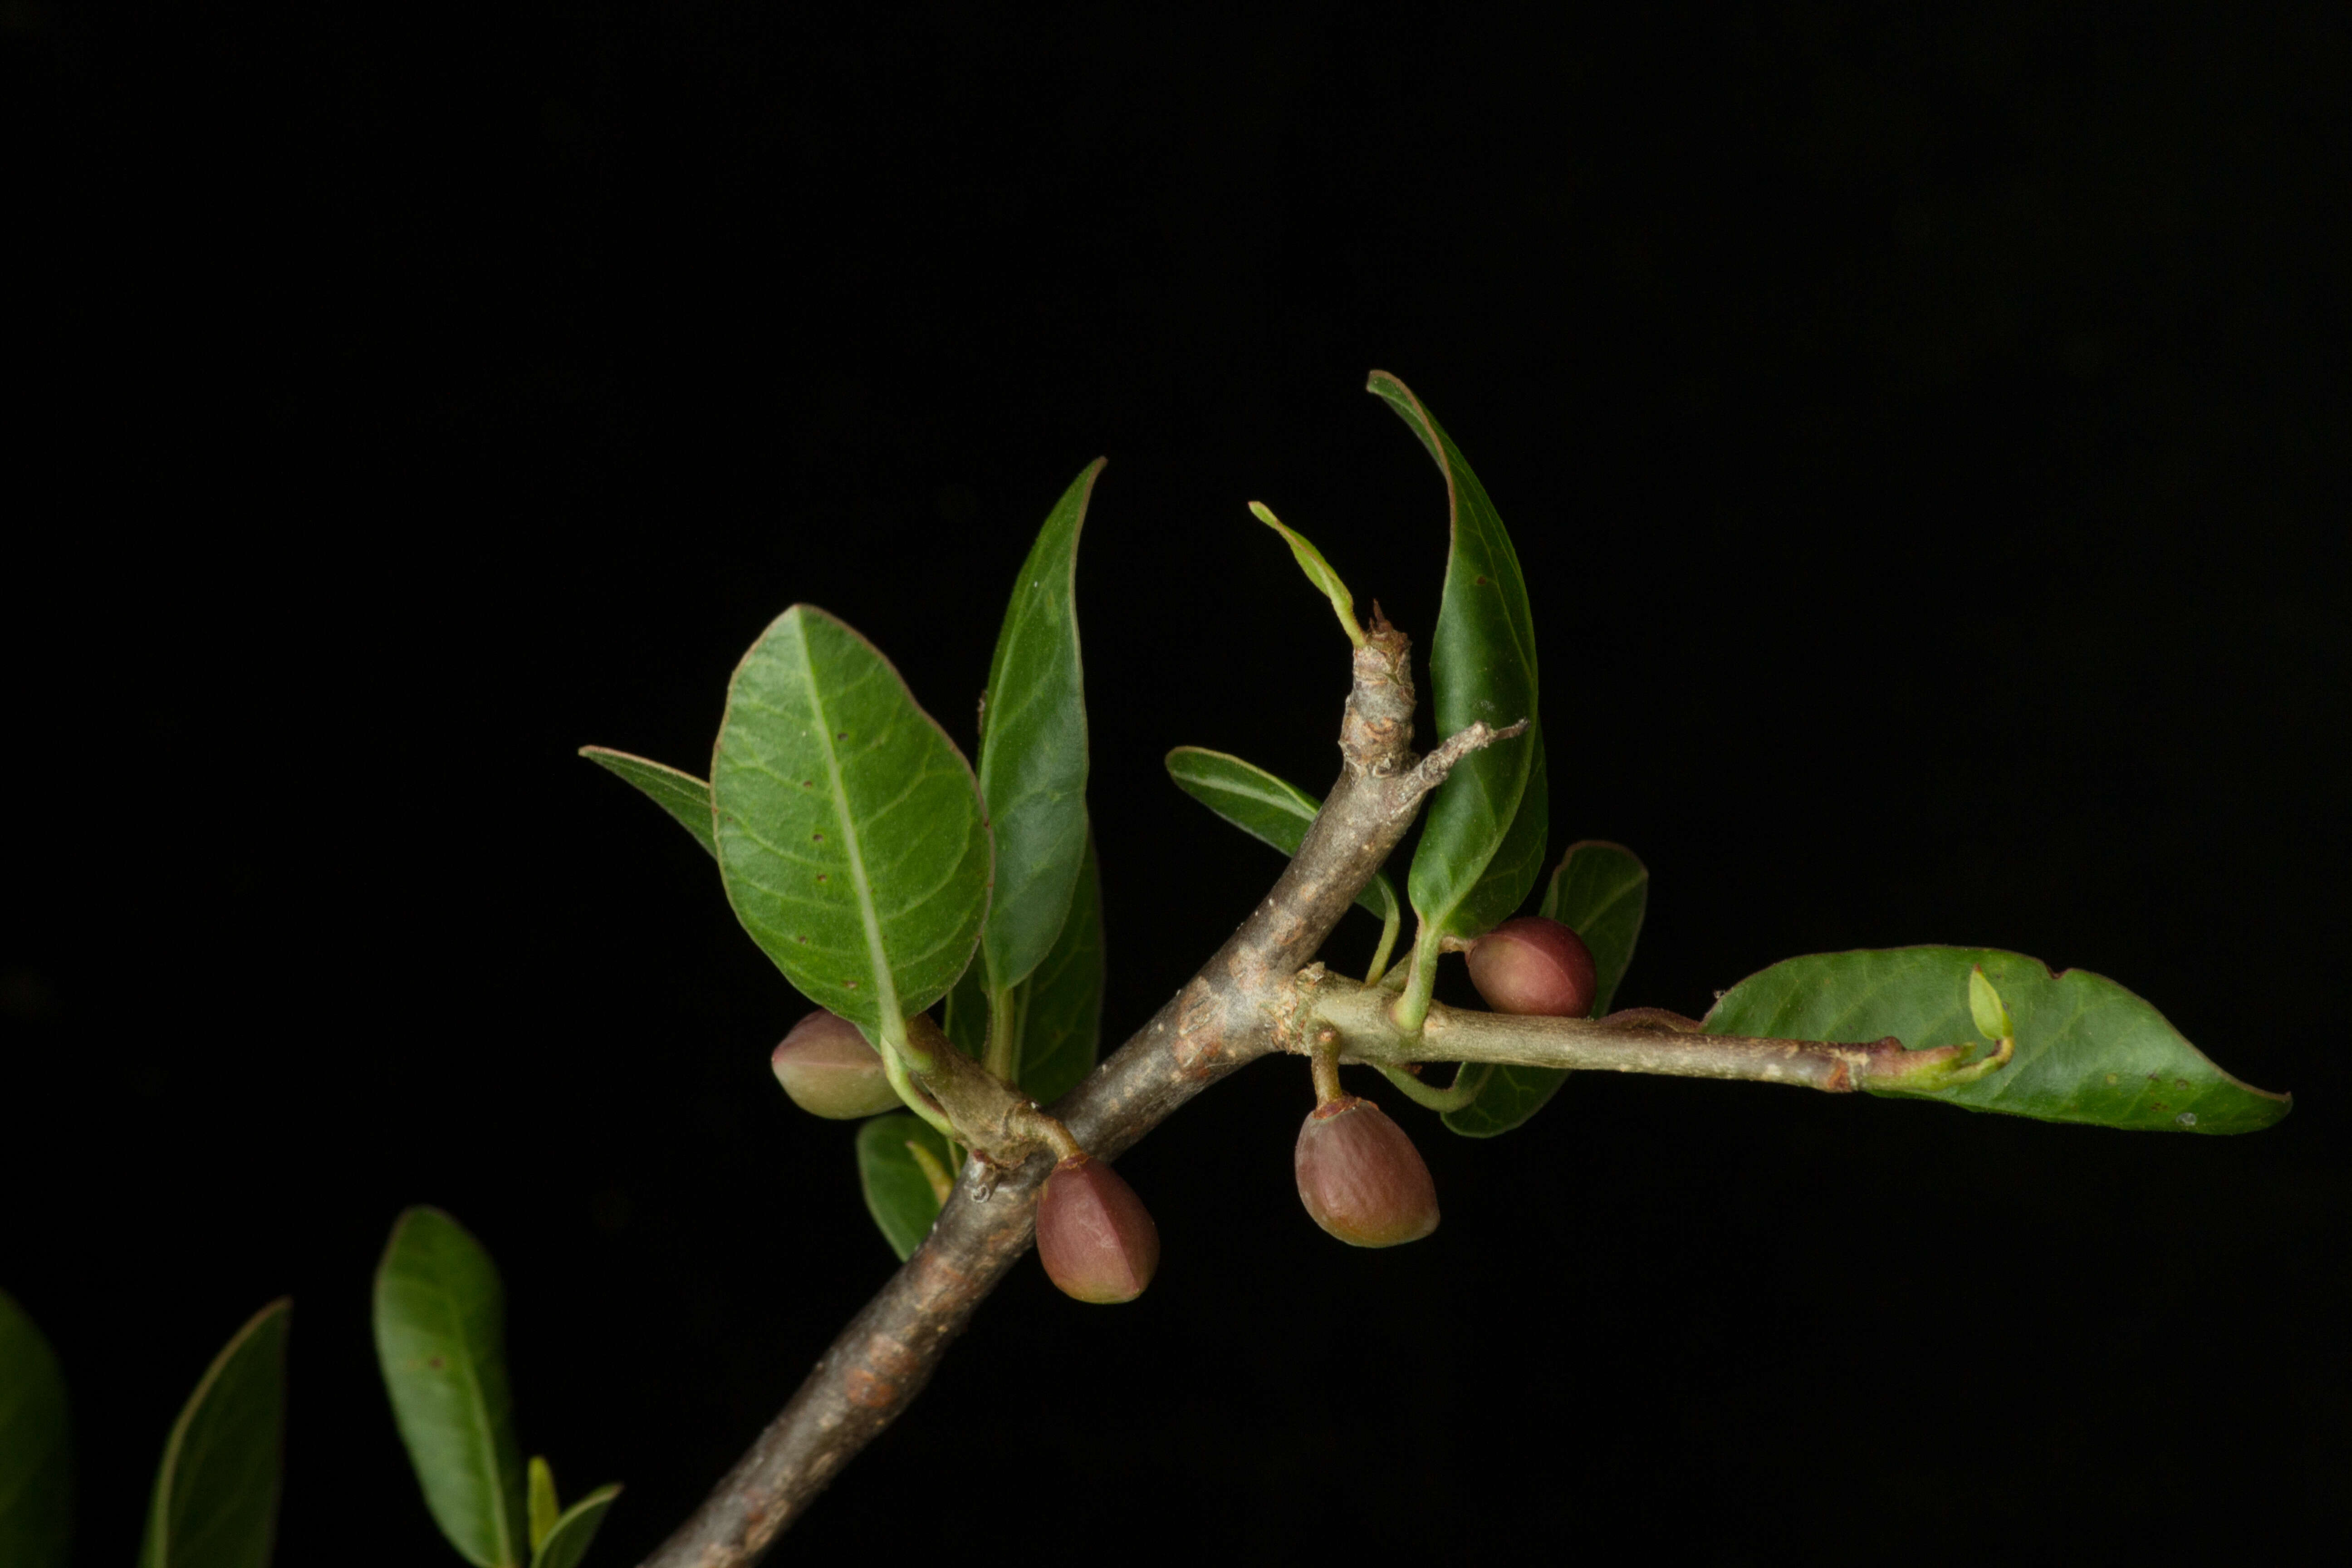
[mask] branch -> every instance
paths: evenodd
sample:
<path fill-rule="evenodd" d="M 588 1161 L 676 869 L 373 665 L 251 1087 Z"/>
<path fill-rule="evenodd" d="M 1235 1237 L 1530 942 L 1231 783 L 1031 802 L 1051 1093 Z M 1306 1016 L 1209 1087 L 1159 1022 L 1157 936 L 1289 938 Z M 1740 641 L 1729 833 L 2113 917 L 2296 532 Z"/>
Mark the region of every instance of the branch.
<path fill-rule="evenodd" d="M 1514 1016 L 1432 1005 L 1420 1031 L 1408 1036 L 1390 1016 L 1391 991 L 1363 986 L 1314 964 L 1298 974 L 1276 1044 L 1281 1049 L 1306 1055 L 1337 1049 L 1339 1061 L 1393 1068 L 1420 1061 L 1631 1072 L 1792 1084 L 1834 1093 L 1864 1089 L 1935 1090 L 1967 1082 L 2007 1063 L 2006 1049 L 1968 1062 L 1972 1047 L 1960 1045 L 1909 1051 L 1893 1036 L 1869 1042 L 1840 1043 L 1706 1034 L 1696 1021 L 1655 1008 L 1629 1009 L 1599 1020 Z"/>
<path fill-rule="evenodd" d="M 1416 765 L 1411 751 L 1413 697 L 1408 640 L 1374 608 L 1373 628 L 1353 656 L 1354 679 L 1341 730 L 1344 770 L 1296 856 L 1268 895 L 1191 981 L 1053 1111 L 1091 1153 L 1112 1159 L 1206 1087 L 1276 1047 L 1276 1029 L 1298 1000 L 1294 980 L 1395 846 L 1423 800 L 1458 758 L 1495 737 L 1459 738 Z M 698 1510 L 646 1561 L 643 1568 L 734 1568 L 757 1562 L 845 1463 L 883 1431 L 925 1386 L 954 1337 L 1032 1243 L 1035 1201 L 1053 1160 L 1041 1154 L 1003 1173 L 984 1200 L 971 1183 L 952 1194 L 926 1241 L 840 1333 L 791 1400 Z"/>

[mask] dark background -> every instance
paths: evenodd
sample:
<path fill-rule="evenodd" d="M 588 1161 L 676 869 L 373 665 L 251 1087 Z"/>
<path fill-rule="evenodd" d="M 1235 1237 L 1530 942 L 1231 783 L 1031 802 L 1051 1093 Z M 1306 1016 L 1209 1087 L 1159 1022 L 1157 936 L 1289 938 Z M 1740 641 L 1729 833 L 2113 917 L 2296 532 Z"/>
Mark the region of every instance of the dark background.
<path fill-rule="evenodd" d="M 965 745 L 1005 588 L 1045 510 L 1088 458 L 1108 453 L 1079 569 L 1118 1038 L 1147 1017 L 1263 891 L 1277 864 L 1165 784 L 1165 748 L 1203 742 L 1326 787 L 1346 664 L 1329 616 L 1242 501 L 1265 499 L 1425 640 L 1445 549 L 1441 483 L 1363 375 L 1400 374 L 1449 425 L 1515 530 L 1542 632 L 1556 838 L 1618 837 L 1653 868 L 1652 914 L 1623 999 L 1686 1010 L 1775 958 L 1839 946 L 1993 942 L 2119 978 L 2245 1079 L 2300 1096 L 2282 1127 L 2241 1140 L 2119 1134 L 1750 1086 L 1583 1078 L 1522 1133 L 1474 1144 L 1400 1111 L 1434 1167 L 1447 1219 L 1424 1245 L 1360 1254 L 1313 1229 L 1287 1174 L 1306 1070 L 1265 1062 L 1193 1105 L 1122 1162 L 1166 1238 L 1160 1279 L 1130 1309 L 1079 1308 L 1024 1263 L 912 1412 L 817 1504 L 787 1551 L 1299 1560 L 1671 1554 L 1719 1563 L 2284 1556 L 2307 1528 L 2341 1535 L 2348 1452 L 2343 990 L 2347 569 L 2347 20 L 2341 6 L 1609 7 L 1506 27 L 1389 4 L 1129 14 L 1104 7 L 754 5 L 117 8 L 0 4 L 7 189 L 6 824 L 0 844 L 0 1275 L 57 1341 L 79 1410 L 84 1562 L 128 1558 L 164 1429 L 215 1348 L 268 1298 L 297 1299 L 283 1562 L 450 1563 L 415 1493 L 376 1378 L 366 1320 L 370 1268 L 402 1205 L 449 1206 L 502 1262 L 522 1433 L 567 1488 L 626 1481 L 596 1560 L 629 1563 L 684 1516 L 891 1265 L 858 1200 L 846 1129 L 793 1114 L 762 1058 L 803 1005 L 732 923 L 705 857 L 573 747 L 606 742 L 701 771 L 733 659 L 787 603 L 817 602 L 869 633 Z"/>

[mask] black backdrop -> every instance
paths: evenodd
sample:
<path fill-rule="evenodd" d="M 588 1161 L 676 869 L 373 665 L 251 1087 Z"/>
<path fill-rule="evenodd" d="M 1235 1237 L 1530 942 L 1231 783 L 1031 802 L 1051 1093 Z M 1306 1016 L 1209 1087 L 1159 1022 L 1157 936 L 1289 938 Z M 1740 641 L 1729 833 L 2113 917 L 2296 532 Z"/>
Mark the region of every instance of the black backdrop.
<path fill-rule="evenodd" d="M 1653 867 L 1652 914 L 1624 999 L 1699 1012 L 1714 989 L 1791 952 L 1928 941 L 1999 943 L 2120 978 L 2243 1078 L 2302 1097 L 2283 1127 L 2242 1140 L 2123 1135 L 1758 1087 L 1580 1079 L 1524 1132 L 1470 1144 L 1411 1112 L 1447 1214 L 1426 1244 L 1359 1254 L 1311 1227 L 1286 1174 L 1306 1071 L 1263 1063 L 1192 1106 L 1123 1163 L 1166 1237 L 1161 1279 L 1130 1309 L 1068 1304 L 1024 1263 L 916 1405 L 789 1538 L 810 1561 L 893 1544 L 942 1561 L 1024 1550 L 1237 1558 L 1694 1554 L 1709 1561 L 1970 1560 L 2030 1542 L 2077 1563 L 2341 1531 L 2347 1435 L 2341 965 L 2345 820 L 2347 30 L 2339 7 L 1994 5 L 1933 19 L 1831 5 L 1612 9 L 1504 27 L 1388 4 L 1123 15 L 1105 7 L 692 5 L 92 10 L 13 0 L 0 10 L 9 154 L 7 724 L 0 1274 L 58 1343 L 81 1421 L 83 1562 L 128 1557 L 163 1429 L 212 1351 L 266 1299 L 297 1299 L 284 1562 L 446 1562 L 404 1469 L 366 1336 L 369 1270 L 401 1205 L 449 1206 L 505 1267 L 521 1429 L 570 1489 L 625 1480 L 599 1561 L 631 1562 L 686 1512 L 890 1267 L 857 1199 L 847 1131 L 792 1114 L 762 1057 L 802 1005 L 730 922 L 707 858 L 572 748 L 602 742 L 699 768 L 735 655 L 796 598 L 861 626 L 964 742 L 1009 577 L 1050 501 L 1088 458 L 1109 454 L 1079 565 L 1117 1035 L 1144 1020 L 1277 868 L 1164 783 L 1165 748 L 1204 742 L 1326 786 L 1345 663 L 1328 616 L 1242 501 L 1267 500 L 1415 635 L 1433 623 L 1444 542 L 1440 482 L 1363 374 L 1395 371 L 1448 423 L 1514 527 L 1540 621 L 1557 836 L 1621 838 Z"/>

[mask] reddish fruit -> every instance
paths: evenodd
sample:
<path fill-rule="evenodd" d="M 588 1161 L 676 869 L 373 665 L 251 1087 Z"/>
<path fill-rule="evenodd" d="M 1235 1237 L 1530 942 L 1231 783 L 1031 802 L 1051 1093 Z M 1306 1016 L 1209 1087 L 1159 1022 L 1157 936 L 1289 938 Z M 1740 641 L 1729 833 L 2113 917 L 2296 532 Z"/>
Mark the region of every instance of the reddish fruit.
<path fill-rule="evenodd" d="M 855 1025 L 829 1012 L 819 1010 L 805 1016 L 772 1052 L 772 1069 L 792 1101 L 812 1113 L 831 1119 L 856 1119 L 873 1115 L 898 1107 L 900 1100 L 888 1082 L 881 1058 Z"/>
<path fill-rule="evenodd" d="M 1435 1229 L 1441 1215 L 1429 1170 L 1406 1133 L 1370 1101 L 1350 1095 L 1318 1107 L 1305 1119 L 1296 1148 L 1295 1170 L 1299 1194 L 1308 1213 L 1325 1231 L 1351 1245 L 1373 1248 L 1418 1240 Z"/>
<path fill-rule="evenodd" d="M 1595 964 L 1590 951 L 1573 930 L 1549 919 L 1532 915 L 1506 921 L 1472 943 L 1466 958 L 1470 975 L 1480 994 L 1495 1011 L 1516 1015 L 1582 1017 L 1590 1013 L 1598 989 Z"/>
<path fill-rule="evenodd" d="M 1108 1165 L 1083 1153 L 1062 1161 L 1046 1180 L 1036 1211 L 1036 1246 L 1044 1267 L 1056 1287 L 1076 1300 L 1097 1304 L 1133 1300 L 1150 1284 L 1159 1262 L 1160 1242 L 1156 1226 L 1133 1189 Z"/>

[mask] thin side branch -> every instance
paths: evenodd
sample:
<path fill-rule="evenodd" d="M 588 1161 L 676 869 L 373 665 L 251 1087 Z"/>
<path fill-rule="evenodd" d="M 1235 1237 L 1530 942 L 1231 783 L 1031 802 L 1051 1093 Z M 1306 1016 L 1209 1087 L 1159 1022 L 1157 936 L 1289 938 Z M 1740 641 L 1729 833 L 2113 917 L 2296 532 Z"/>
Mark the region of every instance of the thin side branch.
<path fill-rule="evenodd" d="M 1706 1034 L 1696 1021 L 1654 1008 L 1631 1009 L 1599 1020 L 1504 1015 L 1432 1004 L 1420 1031 L 1407 1035 L 1391 1018 L 1391 992 L 1328 973 L 1318 963 L 1300 973 L 1278 1046 L 1306 1055 L 1336 1033 L 1339 1060 L 1392 1069 L 1420 1061 L 1631 1072 L 1790 1084 L 1833 1093 L 1874 1089 L 1916 1092 L 1945 1088 L 2006 1063 L 2007 1054 L 1969 1063 L 1969 1047 L 1959 1045 L 1909 1051 L 1893 1036 L 1868 1042 L 1837 1043 Z"/>
<path fill-rule="evenodd" d="M 1407 640 L 1375 607 L 1372 628 L 1354 655 L 1354 679 L 1342 726 L 1343 771 L 1297 854 L 1270 893 L 1173 999 L 1052 1110 L 1096 1157 L 1115 1158 L 1193 1095 L 1275 1047 L 1275 1037 L 1298 996 L 1292 982 L 1390 853 L 1444 770 L 1416 767 L 1411 751 L 1413 696 Z M 756 1562 L 849 1459 L 881 1433 L 921 1390 L 975 1310 L 1032 1244 L 1036 1194 L 1054 1162 L 1041 1153 L 1004 1173 L 985 1200 L 969 1184 L 953 1194 L 927 1240 L 837 1337 L 787 1405 L 693 1516 L 646 1562 L 644 1568 L 739 1568 Z M 1489 733 L 1455 748 L 1444 763 L 1493 738 Z"/>

